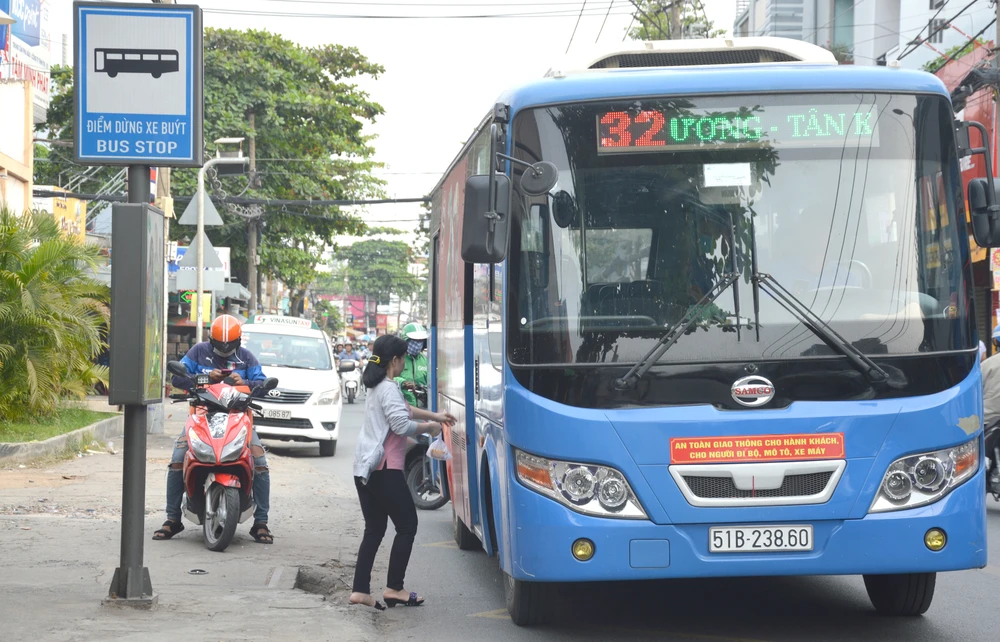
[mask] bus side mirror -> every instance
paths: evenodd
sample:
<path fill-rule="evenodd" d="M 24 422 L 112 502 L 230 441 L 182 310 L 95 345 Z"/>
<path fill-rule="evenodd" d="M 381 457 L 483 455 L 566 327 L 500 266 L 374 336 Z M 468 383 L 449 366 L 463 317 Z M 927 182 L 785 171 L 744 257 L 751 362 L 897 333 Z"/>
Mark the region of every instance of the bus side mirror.
<path fill-rule="evenodd" d="M 968 198 L 973 237 L 977 245 L 984 248 L 1000 247 L 1000 220 L 998 220 L 998 212 L 1000 208 L 996 204 L 996 197 L 993 187 L 987 179 L 977 178 L 970 180 L 968 188 Z"/>
<path fill-rule="evenodd" d="M 464 262 L 490 264 L 502 262 L 506 256 L 509 226 L 510 178 L 501 172 L 493 175 L 493 191 L 495 202 L 490 204 L 491 186 L 491 175 L 474 175 L 466 179 L 461 253 Z"/>
<path fill-rule="evenodd" d="M 984 144 L 990 137 L 983 124 L 973 121 L 955 122 L 956 146 L 960 157 L 978 155 L 983 157 L 987 178 L 978 178 L 970 180 L 967 193 L 973 237 L 977 245 L 983 248 L 1000 247 L 1000 207 L 996 205 L 997 198 L 990 150 Z M 970 133 L 971 128 L 979 131 L 980 140 L 985 142 L 982 147 L 972 147 Z"/>

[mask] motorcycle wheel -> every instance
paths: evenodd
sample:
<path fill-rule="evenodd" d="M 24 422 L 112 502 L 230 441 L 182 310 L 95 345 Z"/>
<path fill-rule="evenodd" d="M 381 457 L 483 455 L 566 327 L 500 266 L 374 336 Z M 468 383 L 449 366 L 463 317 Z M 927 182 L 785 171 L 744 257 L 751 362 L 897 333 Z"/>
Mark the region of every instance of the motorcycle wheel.
<path fill-rule="evenodd" d="M 237 527 L 240 515 L 240 504 L 239 489 L 231 487 L 224 487 L 218 484 L 214 484 L 210 487 L 206 501 L 206 513 L 203 522 L 203 535 L 206 546 L 211 551 L 220 552 L 224 551 L 232 541 Z M 215 507 L 214 514 L 210 517 L 207 510 L 211 507 Z"/>
<path fill-rule="evenodd" d="M 405 468 L 406 482 L 416 507 L 422 510 L 437 510 L 446 504 L 448 500 L 447 496 L 438 489 L 425 488 L 423 476 L 423 457 L 414 457 Z"/>
<path fill-rule="evenodd" d="M 355 397 L 355 393 L 353 390 L 348 392 L 348 402 L 353 405 Z"/>

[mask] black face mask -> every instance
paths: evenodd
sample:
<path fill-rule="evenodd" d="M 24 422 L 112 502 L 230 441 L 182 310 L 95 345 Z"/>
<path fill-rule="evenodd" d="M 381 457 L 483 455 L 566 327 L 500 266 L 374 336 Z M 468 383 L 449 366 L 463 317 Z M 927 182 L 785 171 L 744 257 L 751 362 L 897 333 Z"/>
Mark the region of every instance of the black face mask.
<path fill-rule="evenodd" d="M 222 357 L 228 357 L 234 354 L 239 347 L 241 342 L 239 338 L 229 342 L 221 342 L 214 340 L 211 341 L 212 347 L 215 354 Z"/>

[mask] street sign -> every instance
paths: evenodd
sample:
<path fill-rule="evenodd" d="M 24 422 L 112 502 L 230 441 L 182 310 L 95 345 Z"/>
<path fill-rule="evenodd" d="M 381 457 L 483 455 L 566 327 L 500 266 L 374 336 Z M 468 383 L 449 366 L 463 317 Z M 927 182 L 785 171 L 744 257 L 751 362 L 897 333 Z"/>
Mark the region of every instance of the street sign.
<path fill-rule="evenodd" d="M 224 223 L 217 209 L 209 196 L 206 192 L 204 195 L 204 226 L 222 226 Z M 183 213 L 177 223 L 180 225 L 197 225 L 197 197 L 193 197 L 189 202 Z"/>
<path fill-rule="evenodd" d="M 162 402 L 162 338 L 164 309 L 163 300 L 164 241 L 162 212 L 147 204 L 114 204 L 112 210 L 112 237 L 116 259 L 112 265 L 110 343 L 110 389 L 109 402 L 113 405 L 128 404 L 144 405 Z"/>
<path fill-rule="evenodd" d="M 190 5 L 162 5 L 86 2 L 74 2 L 75 161 L 91 165 L 150 165 L 162 167 L 200 167 L 203 163 L 203 37 L 201 8 Z"/>
<path fill-rule="evenodd" d="M 203 282 L 204 292 L 217 292 L 225 289 L 225 266 L 207 236 L 204 240 L 204 247 L 205 257 L 203 263 L 204 273 Z M 176 280 L 176 287 L 180 290 L 197 290 L 197 284 L 198 263 L 197 253 L 198 239 L 197 234 L 191 245 L 180 260 Z"/>

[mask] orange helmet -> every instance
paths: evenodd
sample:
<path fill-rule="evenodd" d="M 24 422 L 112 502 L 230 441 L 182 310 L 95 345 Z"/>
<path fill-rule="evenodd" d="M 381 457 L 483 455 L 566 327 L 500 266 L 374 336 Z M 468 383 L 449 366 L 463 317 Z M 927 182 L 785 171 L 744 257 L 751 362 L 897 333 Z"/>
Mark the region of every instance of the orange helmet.
<path fill-rule="evenodd" d="M 221 315 L 212 322 L 210 333 L 210 341 L 215 353 L 220 356 L 227 357 L 231 355 L 240 347 L 241 341 L 241 329 L 239 321 L 234 317 L 230 315 Z"/>

